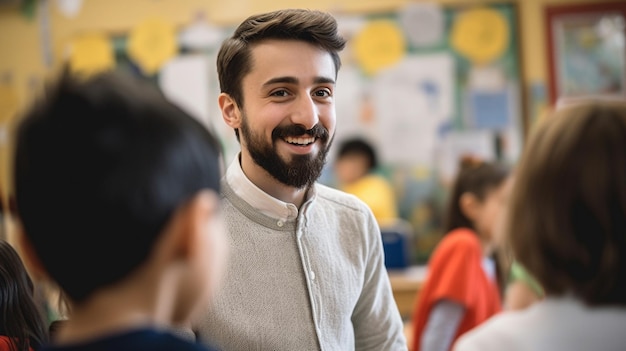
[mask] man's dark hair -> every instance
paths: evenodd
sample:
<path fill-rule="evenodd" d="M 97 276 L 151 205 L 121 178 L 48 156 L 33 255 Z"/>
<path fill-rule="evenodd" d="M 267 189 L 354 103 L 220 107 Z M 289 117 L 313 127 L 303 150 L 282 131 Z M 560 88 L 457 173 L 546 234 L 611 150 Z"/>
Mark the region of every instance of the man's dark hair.
<path fill-rule="evenodd" d="M 219 142 L 202 124 L 165 99 L 155 88 L 117 73 L 107 73 L 88 79 L 77 79 L 66 72 L 25 115 L 18 125 L 14 165 L 14 174 L 17 211 L 27 236 L 48 273 L 74 302 L 79 302 L 101 287 L 121 280 L 145 260 L 174 211 L 203 189 L 219 190 L 221 151 Z"/>

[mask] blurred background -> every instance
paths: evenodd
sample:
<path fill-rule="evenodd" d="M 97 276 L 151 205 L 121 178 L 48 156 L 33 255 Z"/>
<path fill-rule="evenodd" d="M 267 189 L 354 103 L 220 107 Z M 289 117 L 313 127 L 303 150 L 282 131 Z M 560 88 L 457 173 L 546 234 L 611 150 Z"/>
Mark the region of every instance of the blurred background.
<path fill-rule="evenodd" d="M 65 63 L 73 70 L 87 74 L 114 69 L 148 80 L 222 138 L 228 164 L 239 150 L 234 134 L 223 122 L 216 102 L 219 91 L 214 62 L 220 43 L 233 32 L 235 26 L 250 14 L 284 8 L 300 7 L 328 11 L 335 15 L 348 44 L 342 54 L 343 66 L 339 74 L 336 96 L 338 126 L 334 144 L 357 135 L 371 142 L 379 155 L 378 172 L 389 180 L 396 195 L 399 218 L 409 225 L 411 236 L 408 264 L 423 264 L 441 236 L 442 207 L 461 156 L 515 163 L 532 128 L 550 108 L 592 97 L 626 99 L 625 19 L 626 3 L 622 1 L 573 0 L 465 1 L 349 0 L 287 1 L 272 0 L 0 0 L 0 189 L 3 207 L 2 236 L 13 236 L 9 212 L 12 207 L 10 165 L 12 123 Z M 332 167 L 335 154 L 331 154 L 321 181 L 332 186 L 336 181 Z"/>

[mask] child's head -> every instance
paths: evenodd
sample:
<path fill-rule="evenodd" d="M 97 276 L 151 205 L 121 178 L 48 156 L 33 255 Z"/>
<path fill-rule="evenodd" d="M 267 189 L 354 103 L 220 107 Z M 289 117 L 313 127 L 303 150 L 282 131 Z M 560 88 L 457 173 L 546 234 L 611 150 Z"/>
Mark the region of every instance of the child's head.
<path fill-rule="evenodd" d="M 218 141 L 203 125 L 169 102 L 152 87 L 115 73 L 108 73 L 85 80 L 80 80 L 66 73 L 26 115 L 17 128 L 14 173 L 17 210 L 34 263 L 59 285 L 75 307 L 100 290 L 123 281 L 158 255 L 166 252 L 188 265 L 189 277 L 185 284 L 200 285 L 201 289 L 181 289 L 181 294 L 195 294 L 210 287 L 222 266 L 225 244 L 218 213 L 221 150 Z"/>
<path fill-rule="evenodd" d="M 47 330 L 44 317 L 40 308 L 37 304 L 34 295 L 34 285 L 20 257 L 12 245 L 0 239 L 0 335 L 11 337 L 17 345 L 22 345 L 16 350 L 26 350 L 25 345 L 37 348 L 47 340 Z"/>
<path fill-rule="evenodd" d="M 615 304 L 626 305 L 626 103 L 591 103 L 564 109 L 545 119 L 532 134 L 520 161 L 510 205 L 507 228 L 515 256 L 540 282 L 548 295 L 574 294 L 590 304 L 598 305 Z"/>
<path fill-rule="evenodd" d="M 446 232 L 459 228 L 469 228 L 475 230 L 484 240 L 491 241 L 494 229 L 501 211 L 504 206 L 508 192 L 508 183 L 510 168 L 503 164 L 478 161 L 464 157 L 460 163 L 460 167 L 451 191 L 444 226 Z"/>
<path fill-rule="evenodd" d="M 340 146 L 335 164 L 335 168 L 336 174 L 340 183 L 351 183 L 359 179 L 378 166 L 377 156 L 375 150 L 366 140 L 359 138 L 353 138 L 344 141 Z"/>

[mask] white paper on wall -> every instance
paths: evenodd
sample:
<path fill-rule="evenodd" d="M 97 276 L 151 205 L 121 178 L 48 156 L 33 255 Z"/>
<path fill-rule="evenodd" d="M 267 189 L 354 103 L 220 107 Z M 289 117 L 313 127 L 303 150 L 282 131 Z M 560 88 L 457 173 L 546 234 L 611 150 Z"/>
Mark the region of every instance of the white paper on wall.
<path fill-rule="evenodd" d="M 204 55 L 197 54 L 195 55 L 189 55 L 179 56 L 167 62 L 163 67 L 159 75 L 159 86 L 167 98 L 178 105 L 187 112 L 207 126 L 210 124 L 209 113 L 210 105 L 209 100 L 209 81 L 211 74 L 209 69 L 210 65 L 208 58 Z"/>
<path fill-rule="evenodd" d="M 79 14 L 83 4 L 83 0 L 56 0 L 57 10 L 66 17 L 69 18 L 75 18 Z"/>
<path fill-rule="evenodd" d="M 427 2 L 419 3 L 413 2 L 402 8 L 398 15 L 399 20 L 403 28 L 410 43 L 414 46 L 418 47 L 435 45 L 441 42 L 444 36 L 445 30 L 445 17 L 440 5 L 433 2 Z"/>
<path fill-rule="evenodd" d="M 437 149 L 437 168 L 439 172 L 440 179 L 446 183 L 452 182 L 458 170 L 459 161 L 462 156 L 469 156 L 488 161 L 492 161 L 496 158 L 494 146 L 494 135 L 492 131 L 486 130 L 467 130 L 463 131 L 449 131 L 438 144 Z"/>
<path fill-rule="evenodd" d="M 339 70 L 336 87 L 335 98 L 336 114 L 337 118 L 335 136 L 336 142 L 345 138 L 345 137 L 357 134 L 368 134 L 368 126 L 361 119 L 361 113 L 362 103 L 366 93 L 365 84 L 358 69 L 354 66 L 345 66 Z"/>
<path fill-rule="evenodd" d="M 224 38 L 224 35 L 221 28 L 217 27 L 206 21 L 198 20 L 193 23 L 182 30 L 178 36 L 179 44 L 183 47 L 193 49 L 201 49 L 208 50 L 218 48 Z"/>
<path fill-rule="evenodd" d="M 381 156 L 388 163 L 431 166 L 433 161 L 434 149 L 438 136 L 438 132 L 441 126 L 448 121 L 454 110 L 454 62 L 452 57 L 446 53 L 415 56 L 408 56 L 399 64 L 388 70 L 381 72 L 374 80 L 372 87 L 372 96 L 374 102 L 377 130 L 380 136 Z"/>
<path fill-rule="evenodd" d="M 176 103 L 188 113 L 197 118 L 208 128 L 216 133 L 222 143 L 224 159 L 228 165 L 241 149 L 235 137 L 233 129 L 224 122 L 217 101 L 220 92 L 218 79 L 214 70 L 216 58 L 216 54 L 193 54 L 180 56 L 168 62 L 161 71 L 159 77 L 159 85 L 167 98 Z"/>

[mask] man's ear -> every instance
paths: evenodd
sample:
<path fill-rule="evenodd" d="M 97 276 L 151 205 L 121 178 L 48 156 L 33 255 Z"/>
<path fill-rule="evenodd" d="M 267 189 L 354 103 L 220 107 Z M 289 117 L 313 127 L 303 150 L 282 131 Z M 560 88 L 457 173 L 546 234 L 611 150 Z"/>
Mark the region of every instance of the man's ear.
<path fill-rule="evenodd" d="M 218 103 L 224 120 L 227 125 L 234 129 L 240 128 L 241 122 L 241 112 L 237 104 L 234 100 L 230 95 L 225 93 L 221 93 L 218 98 Z"/>
<path fill-rule="evenodd" d="M 460 196 L 459 201 L 459 206 L 462 212 L 467 218 L 471 220 L 475 220 L 480 202 L 477 197 L 473 194 L 469 192 L 465 192 Z"/>
<path fill-rule="evenodd" d="M 38 256 L 35 249 L 30 240 L 25 233 L 22 225 L 18 222 L 16 226 L 17 242 L 18 245 L 23 258 L 24 263 L 30 273 L 35 280 L 40 280 L 47 279 L 48 275 L 47 271 Z"/>

